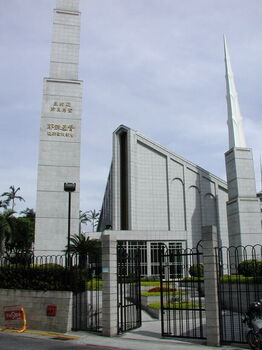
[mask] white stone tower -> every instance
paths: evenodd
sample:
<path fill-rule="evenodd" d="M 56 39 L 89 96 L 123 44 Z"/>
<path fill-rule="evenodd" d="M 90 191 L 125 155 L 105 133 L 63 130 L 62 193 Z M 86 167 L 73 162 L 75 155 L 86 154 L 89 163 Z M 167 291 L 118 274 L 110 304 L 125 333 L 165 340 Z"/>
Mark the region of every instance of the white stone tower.
<path fill-rule="evenodd" d="M 224 37 L 225 64 L 226 70 L 227 104 L 228 110 L 229 151 L 225 155 L 228 189 L 228 194 L 227 211 L 228 221 L 229 245 L 236 246 L 242 245 L 245 246 L 250 244 L 253 245 L 261 242 L 262 238 L 261 229 L 261 218 L 259 201 L 256 195 L 256 184 L 255 180 L 253 158 L 251 149 L 246 147 L 244 131 L 233 74 L 227 47 L 226 40 Z"/>
<path fill-rule="evenodd" d="M 72 193 L 71 216 L 71 234 L 78 234 L 79 212 L 80 166 L 81 107 L 82 103 L 82 81 L 78 80 L 79 51 L 80 39 L 80 23 L 79 0 L 57 0 L 54 12 L 52 45 L 51 54 L 49 78 L 44 78 L 42 113 L 41 117 L 37 193 L 35 239 L 35 253 L 39 255 L 50 254 L 60 254 L 67 244 L 68 222 L 68 193 L 64 192 L 64 183 L 76 183 L 76 191 Z"/>

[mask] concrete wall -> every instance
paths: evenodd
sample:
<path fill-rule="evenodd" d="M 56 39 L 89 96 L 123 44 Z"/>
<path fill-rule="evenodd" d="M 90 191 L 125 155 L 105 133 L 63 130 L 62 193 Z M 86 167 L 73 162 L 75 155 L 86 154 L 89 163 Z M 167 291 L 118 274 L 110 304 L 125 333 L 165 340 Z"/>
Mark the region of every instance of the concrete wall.
<path fill-rule="evenodd" d="M 72 292 L 60 291 L 42 291 L 24 290 L 0 289 L 0 308 L 1 312 L 0 317 L 0 327 L 5 327 L 4 315 L 2 311 L 5 306 L 15 305 L 19 305 L 24 308 L 26 314 L 27 328 L 32 329 L 59 332 L 66 332 L 71 330 L 72 326 Z M 47 316 L 47 305 L 57 305 L 57 311 L 56 316 Z"/>

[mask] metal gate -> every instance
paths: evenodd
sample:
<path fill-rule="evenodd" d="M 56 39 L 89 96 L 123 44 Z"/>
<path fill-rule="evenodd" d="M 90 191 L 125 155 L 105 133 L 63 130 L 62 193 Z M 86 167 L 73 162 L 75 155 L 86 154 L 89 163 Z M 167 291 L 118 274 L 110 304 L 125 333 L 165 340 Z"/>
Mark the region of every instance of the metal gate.
<path fill-rule="evenodd" d="M 262 245 L 238 247 L 223 247 L 216 250 L 218 277 L 218 290 L 219 300 L 221 341 L 224 343 L 236 342 L 241 343 L 246 343 L 246 335 L 248 331 L 246 324 L 242 322 L 242 316 L 247 310 L 250 304 L 254 302 L 262 299 Z"/>
<path fill-rule="evenodd" d="M 164 245 L 159 249 L 160 272 L 161 309 L 161 326 L 162 336 L 168 337 L 205 338 L 205 313 L 203 291 L 203 270 L 201 246 L 198 244 L 197 249 L 169 249 Z"/>
<path fill-rule="evenodd" d="M 73 295 L 73 315 L 72 330 L 86 330 L 96 332 L 102 332 L 102 291 L 101 268 L 101 261 L 97 260 L 90 263 L 84 268 L 77 270 L 82 274 L 85 281 L 85 286 L 79 291 L 75 291 Z"/>
<path fill-rule="evenodd" d="M 141 298 L 140 275 L 140 251 L 139 249 L 127 251 L 124 244 L 118 244 L 117 251 L 117 267 L 118 289 L 118 332 L 119 334 L 127 331 L 141 326 Z"/>

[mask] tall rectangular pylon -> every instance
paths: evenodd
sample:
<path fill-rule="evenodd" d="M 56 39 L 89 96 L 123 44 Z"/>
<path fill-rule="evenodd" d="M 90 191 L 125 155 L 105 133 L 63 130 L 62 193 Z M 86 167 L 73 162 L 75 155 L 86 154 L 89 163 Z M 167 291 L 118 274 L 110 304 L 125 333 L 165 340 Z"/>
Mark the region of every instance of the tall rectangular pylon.
<path fill-rule="evenodd" d="M 81 117 L 82 95 L 82 81 L 78 80 L 79 51 L 80 41 L 80 23 L 79 0 L 57 0 L 54 12 L 53 31 L 49 78 L 44 78 L 42 110 L 40 132 L 37 190 L 35 241 L 35 253 L 40 254 L 60 254 L 65 248 L 67 243 L 68 221 L 68 193 L 64 192 L 64 183 L 76 183 L 76 191 L 72 193 L 71 216 L 71 234 L 78 233 L 79 222 L 80 160 Z"/>
<path fill-rule="evenodd" d="M 248 148 L 234 148 L 225 153 L 226 168 L 228 187 L 227 215 L 228 219 L 229 245 L 232 246 L 243 246 L 261 244 L 262 235 L 261 230 L 261 217 L 259 200 L 256 195 L 256 187 L 253 162 L 252 150 Z"/>

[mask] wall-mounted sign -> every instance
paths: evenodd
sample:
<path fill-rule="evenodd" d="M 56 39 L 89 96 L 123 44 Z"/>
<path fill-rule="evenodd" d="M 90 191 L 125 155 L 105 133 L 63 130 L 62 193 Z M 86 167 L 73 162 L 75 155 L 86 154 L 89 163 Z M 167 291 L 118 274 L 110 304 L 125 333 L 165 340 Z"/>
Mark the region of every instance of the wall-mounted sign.
<path fill-rule="evenodd" d="M 56 316 L 57 310 L 57 306 L 55 305 L 48 305 L 47 308 L 46 312 L 47 316 L 54 316 L 52 317 Z"/>
<path fill-rule="evenodd" d="M 23 314 L 21 309 L 17 310 L 14 310 L 4 311 L 4 314 L 5 320 L 11 321 L 9 320 L 22 320 L 23 318 Z"/>
<path fill-rule="evenodd" d="M 47 135 L 50 136 L 55 136 L 70 137 L 74 137 L 73 130 L 75 129 L 74 125 L 70 124 L 71 125 L 63 124 L 62 125 L 60 124 L 48 123 L 47 126 Z"/>
<path fill-rule="evenodd" d="M 71 102 L 58 102 L 56 100 L 50 108 L 50 112 L 55 112 L 68 113 L 72 113 L 73 109 L 72 110 Z"/>

